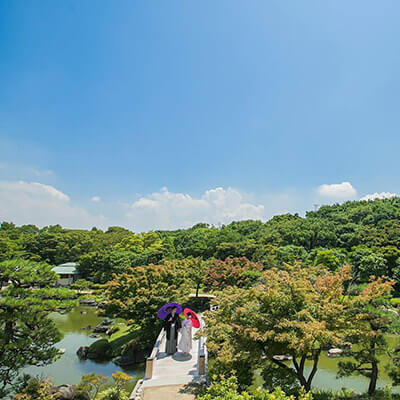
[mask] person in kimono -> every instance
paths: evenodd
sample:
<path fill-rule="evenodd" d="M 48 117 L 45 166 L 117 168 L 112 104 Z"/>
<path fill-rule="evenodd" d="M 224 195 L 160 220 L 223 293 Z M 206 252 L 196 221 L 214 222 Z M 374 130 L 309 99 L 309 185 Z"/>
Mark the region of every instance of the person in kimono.
<path fill-rule="evenodd" d="M 166 349 L 165 351 L 168 355 L 175 354 L 177 350 L 177 346 L 178 334 L 181 328 L 181 320 L 179 316 L 176 311 L 177 311 L 177 307 L 172 307 L 170 313 L 166 317 L 164 321 L 164 328 L 166 332 Z"/>
<path fill-rule="evenodd" d="M 185 355 L 190 353 L 190 352 L 192 348 L 192 328 L 191 313 L 187 313 L 186 317 L 182 324 L 181 334 L 181 338 L 179 342 L 178 349 L 184 353 Z"/>

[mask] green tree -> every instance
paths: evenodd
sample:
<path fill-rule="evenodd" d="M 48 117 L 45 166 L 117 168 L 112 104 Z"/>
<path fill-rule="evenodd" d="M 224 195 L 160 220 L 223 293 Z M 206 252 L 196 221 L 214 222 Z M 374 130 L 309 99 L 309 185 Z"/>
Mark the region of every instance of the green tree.
<path fill-rule="evenodd" d="M 339 369 L 338 376 L 348 376 L 354 374 L 360 374 L 370 379 L 369 383 L 368 392 L 371 396 L 375 392 L 379 374 L 379 357 L 389 352 L 389 346 L 385 336 L 388 332 L 399 333 L 396 317 L 386 307 L 390 306 L 390 297 L 394 281 L 387 281 L 383 278 L 379 278 L 370 282 L 360 295 L 353 298 L 351 312 L 353 316 L 353 321 L 352 328 L 349 332 L 348 338 L 354 346 L 346 351 L 346 356 L 351 357 L 352 360 L 338 362 Z"/>
<path fill-rule="evenodd" d="M 285 263 L 290 264 L 292 264 L 296 262 L 300 262 L 304 261 L 307 257 L 307 253 L 305 249 L 301 246 L 290 245 L 286 245 L 286 246 L 279 247 L 277 250 L 277 259 L 278 265 L 281 265 Z"/>
<path fill-rule="evenodd" d="M 358 276 L 358 280 L 361 282 L 368 282 L 371 276 L 388 276 L 388 270 L 387 266 L 386 261 L 382 256 L 375 254 L 371 254 L 363 257 L 361 259 L 356 272 Z"/>
<path fill-rule="evenodd" d="M 139 267 L 128 269 L 126 273 L 115 275 L 113 280 L 104 285 L 107 302 L 105 306 L 105 312 L 110 315 L 126 319 L 132 321 L 132 329 L 135 333 L 138 341 L 143 349 L 149 349 L 154 345 L 154 341 L 163 325 L 157 316 L 158 309 L 163 305 L 170 302 L 178 302 L 184 299 L 188 293 L 188 289 L 185 285 L 185 281 L 184 270 L 181 263 L 175 261 L 171 261 L 161 265 L 149 265 L 145 267 Z"/>
<path fill-rule="evenodd" d="M 191 283 L 193 283 L 195 287 L 196 299 L 198 296 L 200 287 L 203 285 L 205 279 L 205 275 L 208 269 L 208 264 L 203 260 L 198 257 L 193 259 L 189 259 L 186 264 L 186 275 Z"/>
<path fill-rule="evenodd" d="M 340 261 L 336 256 L 333 250 L 329 249 L 330 250 L 318 250 L 316 256 L 314 260 L 314 265 L 322 265 L 332 271 L 336 271 L 340 266 Z"/>
<path fill-rule="evenodd" d="M 57 275 L 52 271 L 50 266 L 44 263 L 37 263 L 25 260 L 13 260 L 0 263 L 0 280 L 11 283 L 1 291 L 0 304 L 0 384 L 3 390 L 7 385 L 11 385 L 17 376 L 20 369 L 28 365 L 43 366 L 51 363 L 59 356 L 59 351 L 53 345 L 60 340 L 60 335 L 55 325 L 48 317 L 48 313 L 62 309 L 66 310 L 74 306 L 71 300 L 76 294 L 69 290 L 49 287 L 57 281 Z"/>
<path fill-rule="evenodd" d="M 300 385 L 309 391 L 318 367 L 319 358 L 323 347 L 329 344 L 338 345 L 344 341 L 351 325 L 351 316 L 347 313 L 348 299 L 343 294 L 344 282 L 350 279 L 349 266 L 335 273 L 318 266 L 303 267 L 299 265 L 291 266 L 287 265 L 285 269 L 273 269 L 264 271 L 260 285 L 249 288 L 229 288 L 220 293 L 216 301 L 219 307 L 216 312 L 209 312 L 206 316 L 207 349 L 214 358 L 214 362 L 209 368 L 219 374 L 227 374 L 234 370 L 242 386 L 249 385 L 252 379 L 252 371 L 258 368 L 264 368 L 267 362 L 275 364 L 288 373 L 295 375 Z M 274 356 L 284 354 L 292 357 L 293 367 L 282 362 Z M 306 375 L 305 364 L 306 360 L 311 360 L 311 372 Z"/>

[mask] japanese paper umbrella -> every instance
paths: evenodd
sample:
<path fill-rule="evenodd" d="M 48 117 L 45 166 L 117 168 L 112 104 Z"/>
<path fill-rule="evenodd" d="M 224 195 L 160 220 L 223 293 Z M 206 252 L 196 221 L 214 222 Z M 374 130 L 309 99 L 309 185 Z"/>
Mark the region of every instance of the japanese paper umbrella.
<path fill-rule="evenodd" d="M 187 308 L 184 309 L 184 313 L 185 317 L 189 312 L 191 315 L 191 321 L 194 328 L 199 328 L 200 326 L 200 321 L 198 317 L 191 309 Z"/>
<path fill-rule="evenodd" d="M 177 309 L 176 313 L 179 314 L 182 312 L 182 306 L 177 303 L 170 303 L 164 305 L 158 310 L 157 315 L 160 319 L 164 320 L 171 311 L 172 308 L 174 307 L 178 308 Z"/>

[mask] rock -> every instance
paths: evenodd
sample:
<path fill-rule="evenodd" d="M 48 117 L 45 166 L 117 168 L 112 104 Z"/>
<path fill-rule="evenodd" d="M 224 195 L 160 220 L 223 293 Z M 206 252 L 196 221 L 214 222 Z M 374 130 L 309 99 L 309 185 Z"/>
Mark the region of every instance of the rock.
<path fill-rule="evenodd" d="M 61 354 L 64 354 L 66 350 L 67 349 L 61 348 L 60 348 L 58 352 Z"/>
<path fill-rule="evenodd" d="M 328 354 L 329 356 L 333 356 L 340 355 L 343 353 L 343 350 L 339 348 L 331 348 L 330 350 L 329 348 Z"/>
<path fill-rule="evenodd" d="M 93 343 L 89 346 L 89 348 L 87 356 L 89 359 L 96 359 L 103 360 L 110 359 L 112 356 L 112 349 L 110 344 L 107 339 L 99 339 L 99 340 Z"/>
<path fill-rule="evenodd" d="M 277 361 L 287 361 L 292 360 L 292 356 L 284 355 L 276 355 L 272 357 L 274 358 L 272 359 L 275 359 Z"/>
<path fill-rule="evenodd" d="M 60 386 L 54 387 L 52 391 L 55 394 L 57 394 L 57 399 L 64 400 L 73 400 L 75 396 L 75 388 L 71 385 L 62 385 Z"/>
<path fill-rule="evenodd" d="M 93 331 L 95 333 L 106 333 L 108 330 L 109 329 L 108 326 L 103 325 L 99 325 L 95 327 Z"/>
<path fill-rule="evenodd" d="M 104 326 L 108 326 L 114 323 L 114 320 L 110 318 L 106 318 L 98 325 Z"/>
<path fill-rule="evenodd" d="M 140 363 L 145 361 L 146 360 L 146 356 L 145 352 L 141 349 L 139 343 L 134 339 L 133 339 L 124 346 L 121 356 L 124 358 L 128 359 L 133 360 L 134 363 Z"/>
<path fill-rule="evenodd" d="M 80 305 L 87 306 L 92 306 L 94 307 L 98 305 L 98 303 L 93 299 L 80 299 L 79 302 Z"/>
<path fill-rule="evenodd" d="M 126 367 L 124 366 L 135 364 L 142 363 L 146 361 L 145 353 L 141 350 L 136 350 L 130 355 L 124 355 L 117 357 L 112 360 L 113 362 L 121 367 Z"/>
<path fill-rule="evenodd" d="M 126 366 L 131 365 L 136 363 L 135 359 L 128 357 L 121 356 L 114 358 L 112 361 L 119 366 Z"/>
<path fill-rule="evenodd" d="M 94 338 L 99 338 L 100 336 L 100 335 L 96 333 L 92 333 L 89 337 Z"/>
<path fill-rule="evenodd" d="M 88 357 L 89 347 L 90 346 L 82 346 L 78 349 L 77 354 L 80 359 L 86 359 Z"/>

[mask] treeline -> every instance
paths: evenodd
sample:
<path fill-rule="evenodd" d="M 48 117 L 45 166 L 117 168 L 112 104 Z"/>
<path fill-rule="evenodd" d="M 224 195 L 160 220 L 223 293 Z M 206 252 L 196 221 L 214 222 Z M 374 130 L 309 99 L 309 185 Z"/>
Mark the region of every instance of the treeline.
<path fill-rule="evenodd" d="M 340 205 L 324 206 L 317 211 L 308 212 L 305 217 L 288 214 L 277 216 L 266 222 L 249 220 L 236 222 L 218 228 L 201 222 L 189 229 L 170 231 L 153 231 L 137 234 L 120 227 L 111 227 L 105 231 L 95 228 L 88 230 L 69 230 L 57 225 L 40 229 L 33 225 L 16 226 L 8 222 L 2 222 L 0 229 L 0 261 L 19 258 L 45 262 L 55 265 L 71 261 L 79 261 L 82 277 L 97 283 L 104 283 L 111 279 L 113 273 L 125 272 L 126 267 L 160 263 L 164 260 L 184 259 L 192 257 L 200 257 L 205 260 L 213 258 L 223 260 L 229 257 L 245 257 L 251 261 L 261 263 L 266 269 L 286 263 L 301 261 L 310 265 L 322 264 L 333 271 L 348 263 L 353 264 L 353 274 L 359 283 L 366 283 L 371 275 L 385 275 L 397 279 L 400 275 L 400 197 L 384 200 L 349 202 Z"/>

